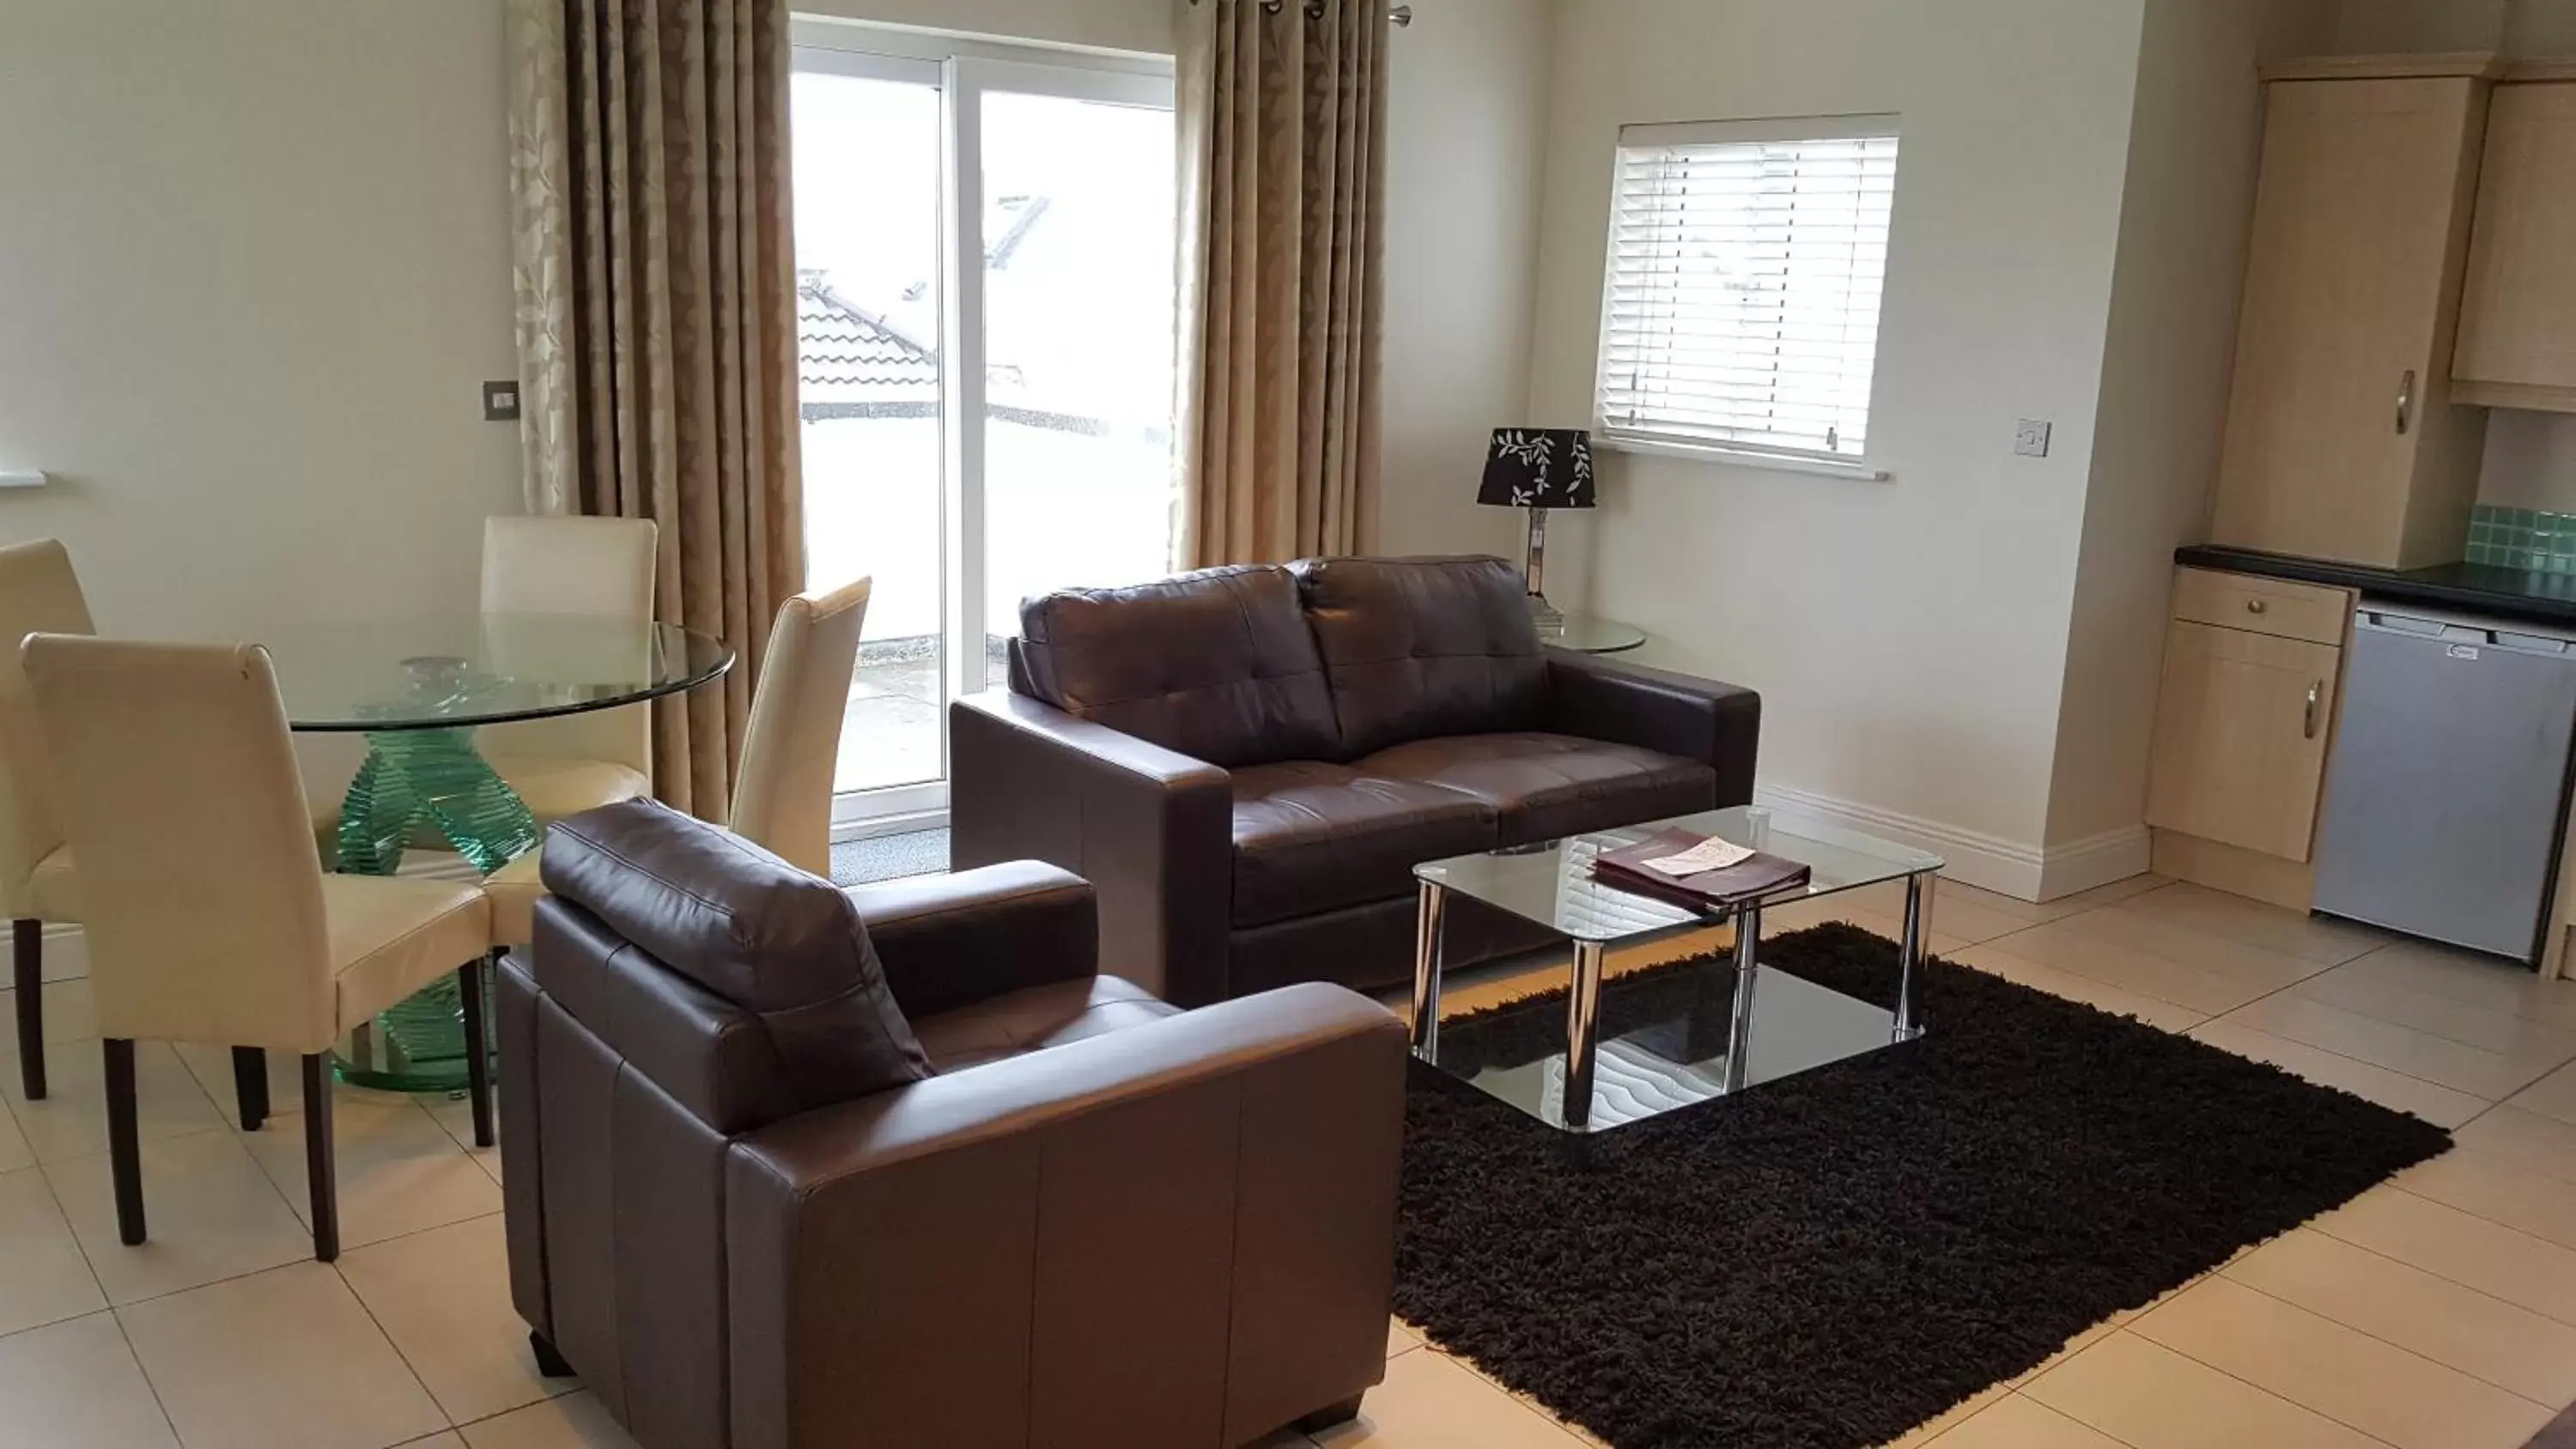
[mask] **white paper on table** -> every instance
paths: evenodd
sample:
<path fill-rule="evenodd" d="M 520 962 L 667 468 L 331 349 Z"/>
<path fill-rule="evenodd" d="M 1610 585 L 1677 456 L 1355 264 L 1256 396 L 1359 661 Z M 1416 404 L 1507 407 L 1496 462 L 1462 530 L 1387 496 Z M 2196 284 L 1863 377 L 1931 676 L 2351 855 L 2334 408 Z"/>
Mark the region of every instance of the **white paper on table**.
<path fill-rule="evenodd" d="M 1756 853 L 1752 850 L 1714 837 L 1678 854 L 1641 862 L 1644 867 L 1674 878 L 1681 878 L 1730 867 L 1751 858 Z"/>

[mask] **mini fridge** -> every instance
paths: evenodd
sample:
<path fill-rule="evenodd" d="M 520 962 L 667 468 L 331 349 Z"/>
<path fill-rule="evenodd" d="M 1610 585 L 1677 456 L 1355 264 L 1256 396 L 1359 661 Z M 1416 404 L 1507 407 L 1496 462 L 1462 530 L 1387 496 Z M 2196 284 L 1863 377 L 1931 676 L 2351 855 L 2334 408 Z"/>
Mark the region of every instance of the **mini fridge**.
<path fill-rule="evenodd" d="M 2322 912 L 2528 963 L 2536 962 L 2553 890 L 2569 785 L 2571 735 L 2576 735 L 2576 633 L 2431 609 L 2386 606 L 2366 599 L 2355 610 L 2342 707 L 2317 835 L 2315 905 Z"/>

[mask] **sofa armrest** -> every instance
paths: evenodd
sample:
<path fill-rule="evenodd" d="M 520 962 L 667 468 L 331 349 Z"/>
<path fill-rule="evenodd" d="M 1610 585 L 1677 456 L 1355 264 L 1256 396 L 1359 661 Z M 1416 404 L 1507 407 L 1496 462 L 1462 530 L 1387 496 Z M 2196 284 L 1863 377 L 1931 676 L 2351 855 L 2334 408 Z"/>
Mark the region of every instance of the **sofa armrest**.
<path fill-rule="evenodd" d="M 1382 1376 L 1404 1098 L 1405 1034 L 1391 1013 L 1339 987 L 1308 983 L 947 1075 L 775 1124 L 730 1147 L 725 1201 L 736 1444 L 1202 1441 L 1221 1417 L 1225 1443 L 1242 1443 L 1366 1389 Z"/>
<path fill-rule="evenodd" d="M 948 1011 L 1005 993 L 1096 974 L 1098 929 L 1094 893 L 1087 882 L 1059 868 L 1035 861 L 1017 861 L 949 874 L 904 878 L 848 888 L 846 892 L 861 916 L 899 1006 L 914 1020 Z"/>
<path fill-rule="evenodd" d="M 1548 650 L 1548 727 L 1557 732 L 1649 749 L 1707 763 L 1717 771 L 1716 804 L 1721 807 L 1751 802 L 1760 727 L 1760 698 L 1755 692 L 1717 681 L 1558 649 Z"/>
<path fill-rule="evenodd" d="M 1231 912 L 1231 779 L 1225 770 L 1007 691 L 992 691 L 955 701 L 951 707 L 951 860 L 961 869 L 1032 857 L 1066 869 L 1092 882 L 1099 904 L 1099 966 L 1184 1007 L 1204 1004 L 1226 996 L 1225 951 Z"/>

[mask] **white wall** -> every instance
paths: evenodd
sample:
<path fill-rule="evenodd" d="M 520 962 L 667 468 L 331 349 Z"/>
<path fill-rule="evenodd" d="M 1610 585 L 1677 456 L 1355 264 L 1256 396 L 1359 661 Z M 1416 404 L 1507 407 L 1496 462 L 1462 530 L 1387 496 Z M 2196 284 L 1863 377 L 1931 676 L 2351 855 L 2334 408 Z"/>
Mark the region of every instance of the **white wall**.
<path fill-rule="evenodd" d="M 1763 691 L 1763 782 L 1942 846 L 1965 878 L 2025 891 L 2034 884 L 2044 828 L 2112 280 L 2141 27 L 2140 0 L 1804 0 L 1566 0 L 1556 29 L 1532 392 L 1536 416 L 1588 416 L 1615 135 L 1620 123 L 1896 111 L 1905 128 L 1872 416 L 1872 459 L 1896 475 L 1880 485 L 1637 456 L 1609 460 L 1597 516 L 1568 522 L 1561 596 L 1655 630 L 1670 662 Z M 2017 417 L 2054 420 L 2053 457 L 2015 458 L 2010 445 Z"/>
<path fill-rule="evenodd" d="M 1387 553 L 1483 551 L 1518 559 L 1525 514 L 1473 503 L 1489 434 L 1495 426 L 1552 421 L 1524 414 L 1530 361 L 1530 299 L 1535 272 L 1552 0 L 1413 0 L 1416 21 L 1390 35 L 1384 446 L 1378 546 Z M 1579 410 L 1558 421 L 1583 426 Z"/>
<path fill-rule="evenodd" d="M 2333 6 L 2316 0 L 2152 0 L 2146 10 L 2114 282 L 2047 816 L 2048 894 L 2083 888 L 2145 868 L 2143 813 L 2149 747 L 2169 605 L 2172 548 L 2201 537 L 2221 440 L 2261 134 L 2262 102 L 2256 59 L 2322 49 L 2334 28 Z"/>
<path fill-rule="evenodd" d="M 61 536 L 70 546 L 102 629 L 165 635 L 239 635 L 290 618 L 472 607 L 481 518 L 519 503 L 516 430 L 480 419 L 480 381 L 514 377 L 501 17 L 498 0 L 12 0 L 0 9 L 0 467 L 51 469 L 60 479 L 47 491 L 0 495 L 0 540 Z"/>
<path fill-rule="evenodd" d="M 2498 507 L 2576 514 L 2576 415 L 2548 412 L 2497 409 L 2491 413 L 2477 502 Z"/>

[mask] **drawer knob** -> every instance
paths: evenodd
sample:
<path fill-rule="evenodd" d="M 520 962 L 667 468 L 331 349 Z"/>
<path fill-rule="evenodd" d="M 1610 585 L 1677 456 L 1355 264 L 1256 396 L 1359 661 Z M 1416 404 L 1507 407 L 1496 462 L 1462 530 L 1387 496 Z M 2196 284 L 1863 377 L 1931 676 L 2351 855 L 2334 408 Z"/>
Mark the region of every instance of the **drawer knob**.
<path fill-rule="evenodd" d="M 2255 598 L 2246 600 L 2245 607 L 2248 613 L 2261 615 L 2267 612 L 2267 602 L 2261 599 Z"/>

